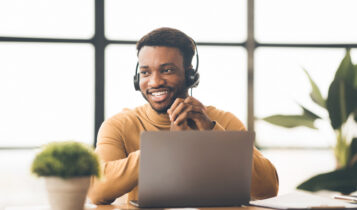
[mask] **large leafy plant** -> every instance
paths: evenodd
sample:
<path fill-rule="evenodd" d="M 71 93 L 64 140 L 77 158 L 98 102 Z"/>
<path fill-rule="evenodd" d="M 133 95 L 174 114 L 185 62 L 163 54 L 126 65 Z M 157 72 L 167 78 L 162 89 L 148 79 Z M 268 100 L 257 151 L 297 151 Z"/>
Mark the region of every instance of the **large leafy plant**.
<path fill-rule="evenodd" d="M 357 186 L 357 138 L 354 138 L 348 134 L 351 128 L 347 126 L 347 123 L 353 123 L 357 122 L 357 65 L 353 64 L 351 60 L 350 52 L 348 49 L 336 72 L 334 79 L 329 87 L 327 99 L 323 98 L 319 88 L 306 70 L 304 70 L 310 82 L 312 89 L 310 95 L 312 101 L 328 112 L 330 124 L 336 135 L 336 143 L 334 147 L 334 151 L 337 163 L 337 170 L 327 173 L 315 176 L 298 186 L 299 189 L 315 191 L 324 189 L 338 191 L 345 193 L 349 193 L 355 191 Z M 262 119 L 268 122 L 280 126 L 291 128 L 299 126 L 304 126 L 313 129 L 317 129 L 314 125 L 315 120 L 324 120 L 318 115 L 300 104 L 303 112 L 299 115 L 273 115 Z"/>
<path fill-rule="evenodd" d="M 98 157 L 91 148 L 81 143 L 72 141 L 66 141 L 64 142 L 54 142 L 50 143 L 43 148 L 41 152 L 37 154 L 33 162 L 31 167 L 31 171 L 35 174 L 39 176 L 55 176 L 63 178 L 69 178 L 87 176 L 99 176 L 100 174 Z"/>

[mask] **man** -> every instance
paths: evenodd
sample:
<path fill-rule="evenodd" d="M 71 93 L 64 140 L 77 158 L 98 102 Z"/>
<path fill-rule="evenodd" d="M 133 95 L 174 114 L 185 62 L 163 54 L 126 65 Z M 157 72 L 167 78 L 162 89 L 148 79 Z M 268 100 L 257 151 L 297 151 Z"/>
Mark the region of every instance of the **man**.
<path fill-rule="evenodd" d="M 195 44 L 192 39 L 182 32 L 171 28 L 159 28 L 142 37 L 137 44 L 138 62 L 137 76 L 134 78 L 136 89 L 140 90 L 143 96 L 149 103 L 131 110 L 124 110 L 103 123 L 98 134 L 98 141 L 96 151 L 102 161 L 102 171 L 104 178 L 97 180 L 93 178 L 88 195 L 92 202 L 98 204 L 106 204 L 129 192 L 128 200 L 137 200 L 138 191 L 137 187 L 140 150 L 139 146 L 140 134 L 143 131 L 174 130 L 245 130 L 244 126 L 233 114 L 219 110 L 211 106 L 205 106 L 198 100 L 188 95 L 188 89 L 197 84 L 198 76 L 191 64 L 195 51 Z M 254 147 L 253 156 L 251 199 L 260 199 L 275 196 L 278 190 L 278 178 L 274 166 Z"/>

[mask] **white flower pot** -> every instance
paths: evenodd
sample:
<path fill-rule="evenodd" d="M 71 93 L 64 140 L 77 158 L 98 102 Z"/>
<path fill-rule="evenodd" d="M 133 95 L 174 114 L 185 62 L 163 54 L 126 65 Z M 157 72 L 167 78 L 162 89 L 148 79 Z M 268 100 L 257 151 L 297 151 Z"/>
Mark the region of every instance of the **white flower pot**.
<path fill-rule="evenodd" d="M 72 178 L 65 179 L 57 177 L 46 177 L 45 180 L 48 193 L 49 202 L 52 210 L 83 210 L 86 197 L 90 182 L 90 177 L 86 177 Z"/>

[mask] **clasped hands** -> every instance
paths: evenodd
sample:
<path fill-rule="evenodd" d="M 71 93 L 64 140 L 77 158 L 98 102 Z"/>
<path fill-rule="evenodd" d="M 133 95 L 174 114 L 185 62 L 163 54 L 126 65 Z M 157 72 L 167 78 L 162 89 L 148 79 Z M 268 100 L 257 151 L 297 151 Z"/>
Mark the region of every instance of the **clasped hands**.
<path fill-rule="evenodd" d="M 206 109 L 201 102 L 194 98 L 190 96 L 184 99 L 182 98 L 177 98 L 167 112 L 169 116 L 171 123 L 171 129 L 169 129 L 173 131 L 182 130 L 210 130 L 214 128 L 215 123 L 210 119 L 206 113 Z"/>

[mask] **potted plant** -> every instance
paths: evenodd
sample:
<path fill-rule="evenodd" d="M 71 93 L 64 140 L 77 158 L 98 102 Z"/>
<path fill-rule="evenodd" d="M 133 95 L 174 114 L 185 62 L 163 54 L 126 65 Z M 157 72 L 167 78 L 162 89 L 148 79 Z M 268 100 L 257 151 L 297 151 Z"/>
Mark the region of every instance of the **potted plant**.
<path fill-rule="evenodd" d="M 318 175 L 310 179 L 298 186 L 299 189 L 314 191 L 323 190 L 323 189 L 337 191 L 344 193 L 350 193 L 357 190 L 357 139 L 351 135 L 351 131 L 356 129 L 355 122 L 357 122 L 357 65 L 352 63 L 349 50 L 348 49 L 336 72 L 334 79 L 330 85 L 327 98 L 324 99 L 318 87 L 306 70 L 304 70 L 310 82 L 312 90 L 310 94 L 312 101 L 328 112 L 330 124 L 336 135 L 336 143 L 334 147 L 334 152 L 337 165 L 337 170 L 327 173 Z M 303 112 L 299 115 L 274 115 L 263 118 L 263 120 L 276 125 L 288 128 L 303 126 L 310 128 L 315 129 L 314 122 L 317 120 L 324 120 L 317 114 L 300 104 Z"/>
<path fill-rule="evenodd" d="M 43 148 L 41 152 L 36 155 L 31 167 L 31 171 L 38 176 L 45 177 L 46 188 L 48 192 L 49 202 L 53 210 L 65 210 L 74 209 L 79 210 L 83 209 L 87 192 L 89 187 L 90 179 L 91 175 L 99 177 L 99 163 L 98 158 L 91 148 L 81 143 L 70 141 L 65 142 L 56 142 L 50 143 Z"/>

